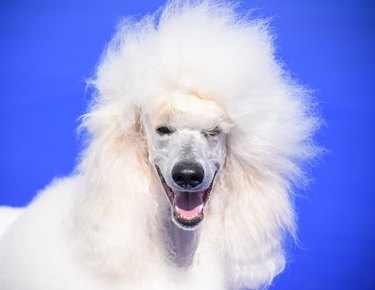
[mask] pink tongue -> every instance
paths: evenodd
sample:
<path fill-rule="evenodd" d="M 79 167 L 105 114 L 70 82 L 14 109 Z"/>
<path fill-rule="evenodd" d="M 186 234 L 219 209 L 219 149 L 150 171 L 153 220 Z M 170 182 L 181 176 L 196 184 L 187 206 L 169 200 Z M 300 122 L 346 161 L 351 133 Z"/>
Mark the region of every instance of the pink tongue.
<path fill-rule="evenodd" d="M 203 207 L 203 192 L 175 192 L 175 205 L 178 212 L 182 217 L 191 218 L 198 216 L 200 214 Z"/>

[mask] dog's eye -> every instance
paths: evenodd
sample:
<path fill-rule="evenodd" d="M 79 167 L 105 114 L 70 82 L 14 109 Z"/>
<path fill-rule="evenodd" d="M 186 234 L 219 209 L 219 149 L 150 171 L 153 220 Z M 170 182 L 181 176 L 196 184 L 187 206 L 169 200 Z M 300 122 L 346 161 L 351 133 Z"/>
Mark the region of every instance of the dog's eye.
<path fill-rule="evenodd" d="M 164 135 L 171 134 L 173 132 L 170 128 L 163 126 L 159 127 L 156 130 L 159 135 Z"/>
<path fill-rule="evenodd" d="M 220 134 L 221 132 L 221 131 L 217 126 L 215 129 L 208 131 L 203 131 L 204 136 L 207 137 L 214 137 Z"/>

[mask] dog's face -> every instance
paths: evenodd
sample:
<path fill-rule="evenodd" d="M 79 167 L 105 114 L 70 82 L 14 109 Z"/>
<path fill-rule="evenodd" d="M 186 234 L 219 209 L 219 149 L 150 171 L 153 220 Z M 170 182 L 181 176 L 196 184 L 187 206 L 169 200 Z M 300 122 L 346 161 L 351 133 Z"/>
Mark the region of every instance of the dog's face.
<path fill-rule="evenodd" d="M 178 94 L 162 98 L 148 113 L 144 123 L 147 139 L 150 159 L 156 170 L 172 208 L 172 219 L 181 228 L 185 230 L 194 230 L 200 225 L 204 216 L 204 208 L 208 201 L 213 184 L 224 164 L 226 152 L 226 138 L 229 128 L 224 111 L 217 103 L 191 95 L 182 95 Z"/>

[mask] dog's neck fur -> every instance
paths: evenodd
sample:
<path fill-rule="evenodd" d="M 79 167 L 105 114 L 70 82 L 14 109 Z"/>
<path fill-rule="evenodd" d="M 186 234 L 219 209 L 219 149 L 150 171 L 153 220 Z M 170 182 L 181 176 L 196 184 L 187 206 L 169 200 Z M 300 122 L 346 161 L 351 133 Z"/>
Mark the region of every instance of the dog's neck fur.
<path fill-rule="evenodd" d="M 171 221 L 170 220 L 166 226 L 166 230 L 167 236 L 166 236 L 170 260 L 177 265 L 182 268 L 187 268 L 191 266 L 193 262 L 194 257 L 198 244 L 200 235 L 200 231 L 199 229 L 192 231 L 186 231 L 180 228 Z"/>

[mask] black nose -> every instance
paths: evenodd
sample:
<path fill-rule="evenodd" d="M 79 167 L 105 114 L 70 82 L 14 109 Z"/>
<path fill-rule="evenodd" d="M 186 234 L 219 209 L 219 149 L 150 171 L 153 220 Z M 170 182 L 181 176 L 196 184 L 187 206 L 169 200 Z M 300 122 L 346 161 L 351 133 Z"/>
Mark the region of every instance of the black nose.
<path fill-rule="evenodd" d="M 204 171 L 202 167 L 199 163 L 187 162 L 179 162 L 173 167 L 172 172 L 172 177 L 175 182 L 180 186 L 184 188 L 192 188 L 196 187 L 201 184 L 204 178 Z"/>

